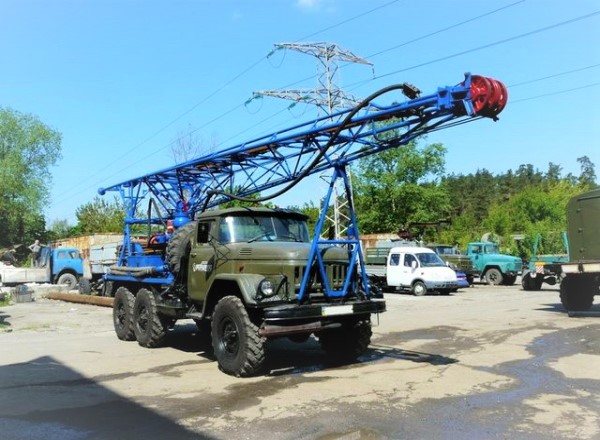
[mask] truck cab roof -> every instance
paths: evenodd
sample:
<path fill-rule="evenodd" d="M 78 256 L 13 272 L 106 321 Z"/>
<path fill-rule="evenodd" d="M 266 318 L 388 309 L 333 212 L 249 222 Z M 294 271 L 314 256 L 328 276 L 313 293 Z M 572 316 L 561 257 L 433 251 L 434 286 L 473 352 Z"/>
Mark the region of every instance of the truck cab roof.
<path fill-rule="evenodd" d="M 218 217 L 223 217 L 235 215 L 241 216 L 246 215 L 250 216 L 253 215 L 266 215 L 273 216 L 290 217 L 302 220 L 307 220 L 308 216 L 294 210 L 278 208 L 256 207 L 230 207 L 232 208 L 217 209 L 213 209 L 205 211 L 198 216 L 198 219 Z"/>

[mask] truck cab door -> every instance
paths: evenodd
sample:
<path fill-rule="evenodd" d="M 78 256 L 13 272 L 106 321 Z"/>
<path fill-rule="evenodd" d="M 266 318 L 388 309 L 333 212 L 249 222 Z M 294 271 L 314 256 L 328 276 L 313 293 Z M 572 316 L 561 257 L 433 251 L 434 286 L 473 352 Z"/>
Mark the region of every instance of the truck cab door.
<path fill-rule="evenodd" d="M 214 224 L 214 220 L 208 221 L 199 221 L 196 228 L 196 237 L 192 240 L 192 244 L 189 257 L 188 269 L 188 294 L 193 300 L 202 302 L 205 298 L 213 276 L 215 272 L 215 249 L 212 243 Z"/>
<path fill-rule="evenodd" d="M 402 286 L 411 286 L 415 277 L 415 273 L 419 267 L 419 263 L 416 257 L 412 254 L 407 253 L 402 255 L 401 268 L 401 277 L 400 282 Z"/>
<path fill-rule="evenodd" d="M 400 282 L 403 277 L 402 276 L 401 272 L 404 268 L 400 265 L 401 263 L 401 253 L 394 253 L 390 252 L 387 259 L 386 278 L 387 285 L 395 287 L 400 286 Z"/>

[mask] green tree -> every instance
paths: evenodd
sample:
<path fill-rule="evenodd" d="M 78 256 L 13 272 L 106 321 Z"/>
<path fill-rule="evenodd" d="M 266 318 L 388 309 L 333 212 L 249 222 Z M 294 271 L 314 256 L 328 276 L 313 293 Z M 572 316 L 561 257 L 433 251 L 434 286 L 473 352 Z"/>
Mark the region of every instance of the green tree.
<path fill-rule="evenodd" d="M 51 178 L 50 169 L 61 157 L 61 134 L 41 122 L 37 117 L 6 108 L 0 108 L 0 221 L 1 227 L 0 246 L 29 242 L 37 238 L 45 240 L 45 223 L 42 210 L 49 200 Z"/>
<path fill-rule="evenodd" d="M 580 165 L 581 169 L 581 173 L 579 179 L 579 183 L 583 185 L 594 186 L 596 185 L 596 179 L 595 166 L 587 156 L 584 156 L 577 158 L 577 161 Z"/>
<path fill-rule="evenodd" d="M 413 222 L 425 222 L 436 221 L 448 216 L 450 209 L 450 201 L 446 187 L 437 183 L 444 171 L 446 148 L 438 143 L 419 148 L 415 141 L 399 148 L 391 149 L 361 160 L 353 177 L 354 200 L 361 233 L 394 232 Z"/>
<path fill-rule="evenodd" d="M 67 219 L 58 219 L 51 222 L 46 232 L 47 240 L 52 241 L 61 239 L 73 236 L 74 231 L 74 227 L 70 225 Z"/>
<path fill-rule="evenodd" d="M 106 233 L 111 232 L 122 232 L 125 218 L 125 212 L 119 199 L 115 196 L 112 201 L 107 201 L 106 199 L 96 196 L 93 201 L 80 206 L 76 210 L 76 216 L 78 220 L 77 231 L 80 234 Z"/>

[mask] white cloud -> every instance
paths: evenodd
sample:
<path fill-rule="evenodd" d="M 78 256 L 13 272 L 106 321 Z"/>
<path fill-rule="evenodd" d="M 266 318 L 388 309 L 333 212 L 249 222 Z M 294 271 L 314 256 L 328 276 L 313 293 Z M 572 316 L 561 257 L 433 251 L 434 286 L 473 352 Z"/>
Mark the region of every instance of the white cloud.
<path fill-rule="evenodd" d="M 297 6 L 303 9 L 318 9 L 321 5 L 323 2 L 323 0 L 297 0 Z"/>

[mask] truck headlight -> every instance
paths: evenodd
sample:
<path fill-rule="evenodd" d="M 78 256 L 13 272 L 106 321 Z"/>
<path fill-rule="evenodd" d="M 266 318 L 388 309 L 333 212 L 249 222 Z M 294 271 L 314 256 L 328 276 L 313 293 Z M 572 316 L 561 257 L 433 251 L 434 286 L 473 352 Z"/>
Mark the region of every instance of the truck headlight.
<path fill-rule="evenodd" d="M 260 283 L 258 288 L 258 292 L 260 296 L 265 297 L 269 297 L 273 295 L 274 291 L 273 285 L 271 281 L 267 279 L 263 279 Z"/>

